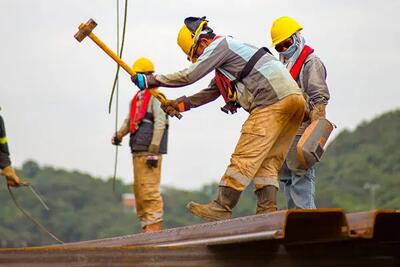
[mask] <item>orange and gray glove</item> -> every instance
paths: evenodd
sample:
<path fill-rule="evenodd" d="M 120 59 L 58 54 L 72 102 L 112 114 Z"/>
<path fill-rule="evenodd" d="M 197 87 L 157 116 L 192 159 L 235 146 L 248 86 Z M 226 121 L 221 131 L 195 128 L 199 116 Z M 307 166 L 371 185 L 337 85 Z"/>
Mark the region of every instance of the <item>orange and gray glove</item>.
<path fill-rule="evenodd" d="M 161 107 L 164 111 L 166 113 L 170 116 L 172 117 L 174 116 L 176 111 L 183 112 L 187 111 L 191 109 L 191 105 L 189 99 L 185 96 L 181 96 L 183 97 L 180 97 L 175 100 L 166 100 L 163 104 L 162 102 Z"/>
<path fill-rule="evenodd" d="M 3 169 L 2 168 L 1 175 L 2 175 L 6 177 L 8 186 L 16 187 L 20 186 L 21 182 L 20 179 L 15 172 L 15 171 L 12 166 L 8 166 Z"/>
<path fill-rule="evenodd" d="M 114 145 L 119 146 L 122 141 L 123 137 L 122 135 L 117 132 L 113 135 L 113 136 L 111 140 L 111 143 Z"/>
<path fill-rule="evenodd" d="M 325 108 L 326 110 L 326 105 L 322 104 L 316 104 L 311 111 L 309 116 L 311 121 L 312 122 L 321 118 L 325 118 L 326 114 Z"/>

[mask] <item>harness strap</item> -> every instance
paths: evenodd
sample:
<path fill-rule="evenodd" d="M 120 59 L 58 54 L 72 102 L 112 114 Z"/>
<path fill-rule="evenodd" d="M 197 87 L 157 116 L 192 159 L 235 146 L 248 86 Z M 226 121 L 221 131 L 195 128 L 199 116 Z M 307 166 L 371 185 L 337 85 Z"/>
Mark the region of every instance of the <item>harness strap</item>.
<path fill-rule="evenodd" d="M 307 45 L 305 45 L 299 56 L 294 64 L 290 70 L 290 73 L 293 78 L 293 79 L 297 81 L 298 78 L 303 65 L 308 56 L 314 52 L 314 49 Z"/>
<path fill-rule="evenodd" d="M 267 53 L 272 54 L 268 48 L 264 47 L 262 47 L 253 55 L 239 74 L 239 77 L 235 80 L 235 84 L 237 82 L 241 82 L 251 71 L 254 67 L 257 62 Z"/>

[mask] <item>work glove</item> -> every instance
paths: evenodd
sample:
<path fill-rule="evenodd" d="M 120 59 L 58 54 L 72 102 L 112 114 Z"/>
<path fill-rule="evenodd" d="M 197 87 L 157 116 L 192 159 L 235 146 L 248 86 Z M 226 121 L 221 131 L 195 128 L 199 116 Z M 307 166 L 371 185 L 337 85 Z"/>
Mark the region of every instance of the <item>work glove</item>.
<path fill-rule="evenodd" d="M 123 138 L 117 131 L 113 136 L 111 140 L 111 143 L 114 145 L 119 146 L 122 141 Z"/>
<path fill-rule="evenodd" d="M 326 112 L 325 113 L 326 105 L 322 104 L 316 104 L 311 111 L 309 116 L 310 116 L 311 123 L 312 122 L 321 118 L 325 118 Z"/>
<path fill-rule="evenodd" d="M 148 155 L 146 161 L 146 165 L 150 168 L 157 168 L 158 164 L 158 156 L 156 155 Z"/>
<path fill-rule="evenodd" d="M 148 149 L 148 152 L 152 154 L 159 154 L 159 145 L 151 144 L 150 145 Z"/>
<path fill-rule="evenodd" d="M 186 96 L 182 96 L 175 100 L 167 100 L 163 103 L 161 104 L 161 108 L 163 109 L 165 113 L 172 117 L 175 115 L 176 111 L 183 112 L 190 110 L 191 108 L 190 102 Z"/>
<path fill-rule="evenodd" d="M 20 179 L 15 172 L 15 170 L 10 166 L 8 166 L 3 169 L 2 168 L 1 175 L 2 175 L 6 177 L 8 186 L 17 187 L 21 184 Z"/>
<path fill-rule="evenodd" d="M 150 88 L 155 88 L 159 86 L 160 84 L 155 78 L 153 75 L 149 74 L 145 75 L 145 74 L 138 73 L 134 76 L 131 76 L 131 80 L 140 90 L 144 90 Z"/>

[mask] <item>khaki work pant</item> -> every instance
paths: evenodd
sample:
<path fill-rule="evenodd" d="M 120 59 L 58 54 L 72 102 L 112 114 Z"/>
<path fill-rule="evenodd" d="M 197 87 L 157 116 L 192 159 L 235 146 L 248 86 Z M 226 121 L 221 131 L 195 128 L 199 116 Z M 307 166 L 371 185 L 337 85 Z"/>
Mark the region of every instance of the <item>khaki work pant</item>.
<path fill-rule="evenodd" d="M 151 168 L 146 165 L 147 155 L 133 154 L 133 165 L 134 177 L 133 190 L 135 197 L 137 214 L 141 222 L 142 227 L 162 221 L 163 211 L 163 202 L 160 191 L 160 183 L 161 167 L 162 157 L 160 154 L 157 168 Z"/>
<path fill-rule="evenodd" d="M 243 191 L 252 181 L 255 185 L 257 190 L 268 185 L 272 185 L 279 189 L 278 173 L 289 150 L 291 144 L 302 122 L 305 112 L 305 101 L 303 96 L 298 94 L 288 96 L 276 103 L 267 107 L 255 110 L 251 113 L 243 125 L 240 138 L 234 152 L 231 157 L 230 164 L 220 182 L 220 186 L 227 186 L 239 191 Z"/>

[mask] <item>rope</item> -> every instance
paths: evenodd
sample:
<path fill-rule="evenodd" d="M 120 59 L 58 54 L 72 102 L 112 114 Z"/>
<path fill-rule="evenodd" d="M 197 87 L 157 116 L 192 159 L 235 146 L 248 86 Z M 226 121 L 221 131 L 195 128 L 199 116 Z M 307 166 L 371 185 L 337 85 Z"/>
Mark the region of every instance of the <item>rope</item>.
<path fill-rule="evenodd" d="M 120 46 L 120 27 L 119 0 L 117 0 L 116 4 L 117 10 L 117 52 L 120 58 L 122 58 L 123 48 L 124 48 L 126 28 L 127 16 L 127 10 L 128 0 L 125 0 L 124 15 L 123 29 L 121 47 Z M 115 120 L 115 134 L 118 130 L 119 96 L 119 73 L 120 67 L 118 64 L 115 76 L 112 90 L 109 102 L 109 113 L 111 113 L 111 109 L 114 92 L 116 93 Z M 115 146 L 114 172 L 113 175 L 113 192 L 115 192 L 115 187 L 117 171 L 118 159 L 118 146 Z"/>
<path fill-rule="evenodd" d="M 119 53 L 118 53 L 121 58 L 122 58 L 123 49 L 124 49 L 125 38 L 126 28 L 127 18 L 128 4 L 128 0 L 125 0 L 124 15 L 123 29 L 122 36 L 121 47 Z M 111 113 L 111 109 L 113 97 L 118 79 L 119 71 L 120 70 L 120 66 L 118 65 L 111 93 L 109 103 L 109 113 Z M 119 10 L 118 13 L 119 15 Z"/>
<path fill-rule="evenodd" d="M 40 228 L 52 238 L 52 239 L 61 244 L 64 244 L 64 242 L 62 241 L 53 234 L 44 226 L 37 220 L 33 217 L 26 211 L 20 206 L 15 197 L 10 187 L 11 186 L 7 186 L 8 191 L 16 207 L 28 218 L 36 225 Z"/>

